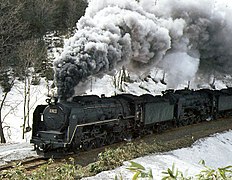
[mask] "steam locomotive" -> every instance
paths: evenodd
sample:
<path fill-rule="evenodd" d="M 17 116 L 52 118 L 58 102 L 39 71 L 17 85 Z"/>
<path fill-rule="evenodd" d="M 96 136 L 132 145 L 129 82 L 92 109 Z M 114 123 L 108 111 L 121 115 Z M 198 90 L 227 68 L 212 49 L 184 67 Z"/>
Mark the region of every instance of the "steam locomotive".
<path fill-rule="evenodd" d="M 34 112 L 33 117 L 32 137 L 31 141 L 34 145 L 36 152 L 45 156 L 53 156 L 60 154 L 80 151 L 84 151 L 132 138 L 155 132 L 160 132 L 171 127 L 185 126 L 191 124 L 207 120 L 211 120 L 232 115 L 232 88 L 218 90 L 211 90 L 207 89 L 193 90 L 186 89 L 178 90 L 168 90 L 163 92 L 162 96 L 154 96 L 147 94 L 139 96 L 128 94 L 123 94 L 110 97 L 92 95 L 84 96 L 75 96 L 70 102 L 64 101 L 59 101 L 55 98 L 46 100 L 48 104 L 37 106 Z"/>

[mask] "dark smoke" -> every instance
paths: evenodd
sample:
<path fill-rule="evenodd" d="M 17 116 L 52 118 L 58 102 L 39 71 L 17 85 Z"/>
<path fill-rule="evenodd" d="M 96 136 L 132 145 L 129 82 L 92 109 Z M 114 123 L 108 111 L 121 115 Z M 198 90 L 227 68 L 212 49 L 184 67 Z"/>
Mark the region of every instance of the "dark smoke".
<path fill-rule="evenodd" d="M 66 42 L 63 54 L 54 62 L 55 70 L 55 75 L 58 91 L 58 96 L 65 99 L 73 96 L 75 92 L 74 88 L 81 82 L 88 81 L 88 77 L 93 76 L 101 77 L 105 74 L 113 73 L 114 70 L 124 65 L 131 71 L 142 73 L 154 67 L 162 67 L 168 74 L 168 82 L 170 87 L 174 87 L 178 84 L 184 81 L 193 79 L 197 75 L 209 74 L 215 72 L 222 74 L 226 74 L 230 73 L 232 69 L 231 34 L 232 30 L 230 17 L 232 6 L 225 6 L 226 2 L 220 3 L 210 0 L 199 0 L 195 1 L 187 0 L 165 0 L 159 1 L 145 0 L 141 0 L 140 3 L 132 0 L 91 0 L 85 15 L 78 21 L 77 26 L 78 30 L 73 37 Z"/>

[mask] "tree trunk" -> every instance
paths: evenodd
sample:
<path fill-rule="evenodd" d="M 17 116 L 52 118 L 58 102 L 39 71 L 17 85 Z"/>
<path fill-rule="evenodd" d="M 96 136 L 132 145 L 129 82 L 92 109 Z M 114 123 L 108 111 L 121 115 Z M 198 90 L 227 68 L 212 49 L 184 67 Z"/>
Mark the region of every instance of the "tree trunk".
<path fill-rule="evenodd" d="M 7 94 L 6 92 L 1 103 L 0 108 L 0 136 L 1 140 L 0 138 L 0 143 L 6 143 L 6 141 L 3 130 L 2 121 L 2 111 L 3 105 L 7 95 Z"/>
<path fill-rule="evenodd" d="M 7 96 L 9 92 L 8 90 L 7 93 L 6 91 L 1 102 L 0 107 L 0 135 L 1 141 L 0 142 L 2 143 L 6 143 L 6 141 L 3 130 L 2 121 L 3 123 L 2 116 L 2 110 Z M 13 80 L 10 84 L 10 90 L 13 86 L 14 82 Z"/>
<path fill-rule="evenodd" d="M 6 141 L 3 130 L 2 123 L 0 120 L 0 136 L 1 140 L 0 143 L 6 143 Z M 0 114 L 1 114 L 1 113 L 0 112 Z M 1 118 L 0 117 L 0 119 L 1 119 Z"/>
<path fill-rule="evenodd" d="M 24 100 L 23 115 L 23 121 L 22 132 L 23 130 L 22 134 L 23 132 L 22 139 L 24 139 L 25 135 L 25 129 L 27 117 L 26 115 L 26 111 L 27 97 L 27 78 L 25 74 L 24 79 L 25 77 L 24 82 Z"/>

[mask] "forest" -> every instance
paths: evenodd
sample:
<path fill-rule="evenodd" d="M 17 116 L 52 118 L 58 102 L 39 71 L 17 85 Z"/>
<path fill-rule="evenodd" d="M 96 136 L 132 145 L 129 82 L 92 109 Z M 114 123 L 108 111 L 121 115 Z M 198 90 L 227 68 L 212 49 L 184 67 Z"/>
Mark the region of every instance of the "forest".
<path fill-rule="evenodd" d="M 48 57 L 47 52 L 48 49 L 46 41 L 44 40 L 45 34 L 54 33 L 58 36 L 71 34 L 75 29 L 75 25 L 79 18 L 83 15 L 88 4 L 86 0 L 0 0 L 0 84 L 2 91 L 2 95 L 0 99 L 0 142 L 5 143 L 6 141 L 4 137 L 2 123 L 2 111 L 7 94 L 9 93 L 14 84 L 15 80 L 21 80 L 25 85 L 25 93 L 26 95 L 30 84 L 37 83 L 38 76 L 43 77 L 48 80 L 53 80 L 53 75 L 52 64 Z"/>

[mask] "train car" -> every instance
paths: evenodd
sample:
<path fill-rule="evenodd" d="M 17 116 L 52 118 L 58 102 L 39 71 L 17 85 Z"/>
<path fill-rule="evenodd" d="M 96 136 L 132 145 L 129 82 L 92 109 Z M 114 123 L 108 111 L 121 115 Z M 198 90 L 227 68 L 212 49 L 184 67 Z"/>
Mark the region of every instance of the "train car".
<path fill-rule="evenodd" d="M 134 100 L 135 104 L 136 113 L 135 116 L 135 122 L 139 121 L 140 123 L 139 127 L 141 131 L 145 131 L 144 133 L 146 134 L 146 131 L 151 131 L 149 132 L 153 131 L 160 132 L 168 128 L 168 126 L 172 125 L 173 124 L 174 114 L 174 104 L 171 104 L 169 100 L 160 96 L 154 96 L 147 94 L 140 96 Z"/>
<path fill-rule="evenodd" d="M 217 112 L 217 116 L 221 117 L 225 117 L 230 116 L 232 115 L 232 88 L 228 88 L 224 89 L 221 89 L 219 92 L 219 90 L 214 92 L 215 100 L 215 104 Z"/>
<path fill-rule="evenodd" d="M 212 118 L 213 113 L 215 108 L 213 105 L 214 97 L 211 90 L 204 89 L 200 90 L 196 90 L 182 89 L 183 90 L 179 90 L 173 91 L 175 90 L 169 90 L 165 92 L 163 92 L 163 96 L 169 99 L 171 103 L 175 104 L 174 116 L 176 121 L 176 125 L 179 126 L 183 126 L 191 124 L 200 122 L 204 120 Z"/>

